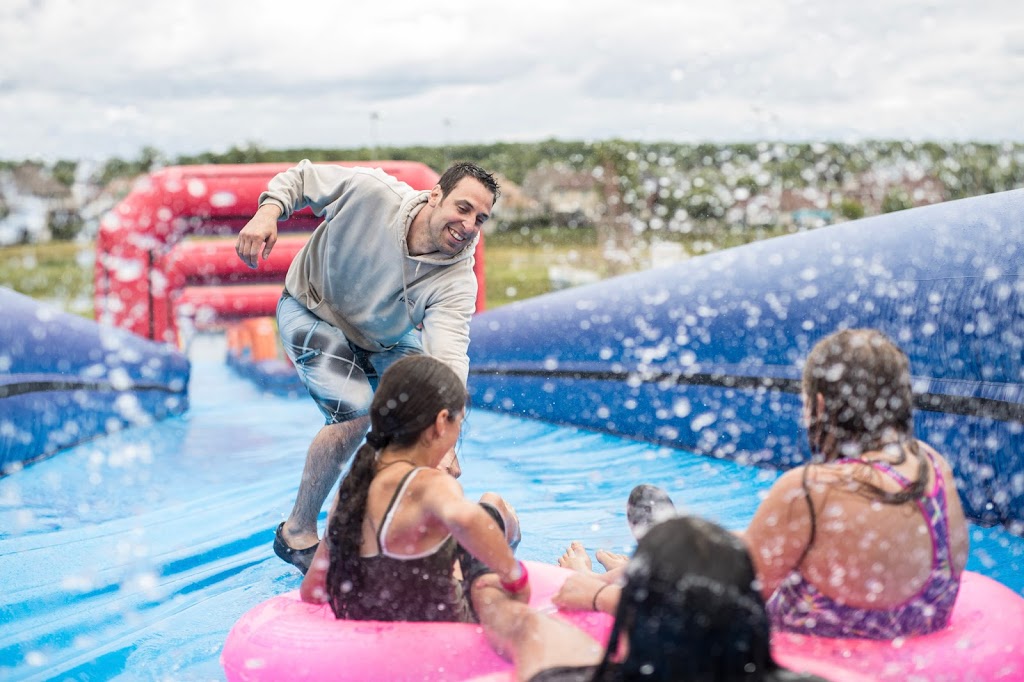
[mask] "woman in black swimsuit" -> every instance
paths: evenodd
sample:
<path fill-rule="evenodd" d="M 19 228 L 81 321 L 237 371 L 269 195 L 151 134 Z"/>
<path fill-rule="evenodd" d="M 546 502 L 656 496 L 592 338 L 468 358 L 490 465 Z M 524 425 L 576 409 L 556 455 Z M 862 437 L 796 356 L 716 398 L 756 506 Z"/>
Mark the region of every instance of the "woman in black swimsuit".
<path fill-rule="evenodd" d="M 471 622 L 475 619 L 467 597 L 469 584 L 483 573 L 494 571 L 502 589 L 510 598 L 527 601 L 530 593 L 525 566 L 512 554 L 519 530 L 511 508 L 495 494 L 486 494 L 479 505 L 466 499 L 457 480 L 442 469 L 459 437 L 467 399 L 466 389 L 457 375 L 445 363 L 423 354 L 400 359 L 384 372 L 370 409 L 371 429 L 341 484 L 328 519 L 325 541 L 320 543 L 300 590 L 303 600 L 316 603 L 329 602 L 337 618 L 355 620 Z"/>

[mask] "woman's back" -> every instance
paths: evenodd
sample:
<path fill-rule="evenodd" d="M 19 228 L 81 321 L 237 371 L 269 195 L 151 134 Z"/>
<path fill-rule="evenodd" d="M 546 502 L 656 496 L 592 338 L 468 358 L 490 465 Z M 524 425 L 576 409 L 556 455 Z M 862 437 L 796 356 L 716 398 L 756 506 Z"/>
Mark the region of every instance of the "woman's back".
<path fill-rule="evenodd" d="M 461 583 L 453 574 L 457 545 L 446 526 L 422 508 L 420 501 L 431 484 L 443 483 L 438 470 L 414 466 L 408 462 L 394 462 L 379 472 L 369 486 L 360 557 L 354 566 L 359 573 L 359 590 L 350 595 L 346 608 L 346 617 L 359 620 L 472 622 L 473 618 Z"/>
<path fill-rule="evenodd" d="M 934 631 L 947 623 L 969 550 L 966 523 L 948 464 L 923 444 L 919 456 L 925 458 L 923 494 L 918 498 L 892 505 L 864 487 L 865 483 L 890 495 L 902 492 L 922 473 L 917 455 L 901 459 L 891 451 L 865 453 L 862 457 L 800 468 L 786 474 L 770 492 L 752 525 L 752 542 L 765 542 L 765 532 L 778 532 L 780 522 L 784 523 L 783 550 L 769 557 L 764 570 L 769 612 L 776 627 L 822 635 L 881 638 Z"/>
<path fill-rule="evenodd" d="M 924 498 L 933 499 L 940 495 L 944 500 L 946 537 L 936 537 L 937 520 L 926 517 L 920 503 L 911 501 L 896 505 L 885 504 L 850 488 L 848 480 L 864 480 L 889 492 L 900 492 L 903 482 L 917 477 L 917 460 L 909 457 L 901 464 L 887 465 L 883 453 L 865 453 L 863 460 L 879 460 L 879 464 L 871 466 L 859 461 L 846 461 L 811 467 L 808 479 L 816 514 L 815 538 L 799 570 L 823 595 L 860 608 L 883 609 L 900 605 L 917 594 L 929 579 L 937 551 L 949 557 L 953 574 L 958 577 L 965 565 L 968 553 L 966 524 L 951 473 L 944 460 L 934 455 L 937 468 L 928 464 Z"/>
<path fill-rule="evenodd" d="M 363 523 L 363 536 L 360 555 L 366 557 L 381 555 L 397 557 L 413 557 L 429 553 L 451 535 L 446 526 L 437 518 L 425 513 L 420 503 L 426 487 L 445 474 L 434 469 L 418 468 L 413 463 L 397 461 L 381 469 L 371 482 L 367 496 L 366 511 Z"/>
<path fill-rule="evenodd" d="M 814 463 L 788 471 L 773 485 L 748 528 L 747 539 L 755 559 L 773 626 L 831 637 L 887 638 L 931 632 L 947 625 L 969 549 L 966 524 L 949 464 L 929 447 L 914 439 L 913 390 L 908 356 L 884 334 L 874 329 L 845 329 L 821 338 L 809 352 L 802 373 L 803 418 Z"/>

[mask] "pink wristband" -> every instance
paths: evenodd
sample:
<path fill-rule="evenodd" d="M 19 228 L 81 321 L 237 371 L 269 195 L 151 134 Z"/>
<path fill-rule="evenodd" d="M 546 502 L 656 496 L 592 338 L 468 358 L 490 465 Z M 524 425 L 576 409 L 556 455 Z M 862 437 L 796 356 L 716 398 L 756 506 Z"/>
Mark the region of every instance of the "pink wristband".
<path fill-rule="evenodd" d="M 511 582 L 500 581 L 501 587 L 506 591 L 513 594 L 522 591 L 526 586 L 528 582 L 528 572 L 526 566 L 521 560 L 517 562 L 521 572 L 518 578 Z"/>

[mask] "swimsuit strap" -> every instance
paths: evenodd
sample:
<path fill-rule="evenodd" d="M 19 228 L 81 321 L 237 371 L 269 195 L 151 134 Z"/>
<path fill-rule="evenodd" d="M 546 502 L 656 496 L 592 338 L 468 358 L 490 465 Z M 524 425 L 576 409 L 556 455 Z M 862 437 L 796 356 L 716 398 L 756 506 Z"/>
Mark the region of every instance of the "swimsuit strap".
<path fill-rule="evenodd" d="M 905 488 L 909 487 L 912 482 L 887 462 L 875 460 L 867 461 L 849 458 L 838 459 L 836 463 L 865 463 L 869 464 L 876 470 L 882 473 L 887 473 Z M 930 498 L 935 496 L 937 492 L 942 492 L 943 487 L 940 479 L 941 473 L 939 470 L 931 448 L 917 440 L 919 450 L 922 450 L 931 465 L 934 478 L 934 482 L 931 491 L 925 494 L 926 497 Z"/>
<path fill-rule="evenodd" d="M 404 561 L 419 559 L 427 557 L 437 553 L 452 537 L 450 533 L 446 536 L 433 547 L 413 555 L 397 555 L 389 552 L 386 545 L 386 536 L 397 510 L 398 505 L 411 483 L 413 478 L 418 472 L 431 469 L 428 467 L 416 466 L 403 476 L 395 493 L 390 501 L 377 534 L 377 539 L 379 556 L 387 557 Z"/>
<path fill-rule="evenodd" d="M 867 464 L 880 473 L 887 474 L 897 482 L 904 488 L 908 487 L 912 482 L 893 467 L 893 465 L 887 462 L 879 460 L 865 460 L 854 458 L 842 458 L 834 462 L 838 464 Z"/>
<path fill-rule="evenodd" d="M 952 573 L 952 545 L 948 503 L 945 492 L 944 483 L 941 479 L 942 475 L 930 448 L 919 443 L 919 447 L 923 449 L 931 464 L 935 481 L 932 490 L 922 498 L 918 500 L 918 505 L 922 513 L 929 522 L 933 540 L 933 570 L 937 570 L 944 564 L 948 564 Z"/>
<path fill-rule="evenodd" d="M 398 501 L 402 497 L 415 474 L 425 467 L 419 467 L 414 465 L 402 478 L 387 507 L 377 534 L 378 552 L 382 555 L 386 555 L 384 539 L 391 522 L 396 511 Z M 388 466 L 399 462 L 393 462 L 384 466 Z"/>

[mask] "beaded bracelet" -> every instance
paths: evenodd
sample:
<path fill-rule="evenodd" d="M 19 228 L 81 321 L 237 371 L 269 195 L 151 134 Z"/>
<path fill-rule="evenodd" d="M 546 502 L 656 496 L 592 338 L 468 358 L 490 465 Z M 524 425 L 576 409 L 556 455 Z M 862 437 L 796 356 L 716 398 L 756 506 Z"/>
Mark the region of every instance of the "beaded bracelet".
<path fill-rule="evenodd" d="M 592 600 L 592 610 L 595 611 L 600 611 L 600 610 L 597 604 L 598 597 L 603 590 L 611 585 L 611 583 L 604 583 L 595 593 Z"/>
<path fill-rule="evenodd" d="M 528 572 L 526 566 L 522 561 L 517 561 L 520 572 L 520 576 L 511 582 L 501 581 L 500 582 L 501 587 L 506 591 L 513 594 L 522 591 L 528 583 Z"/>

